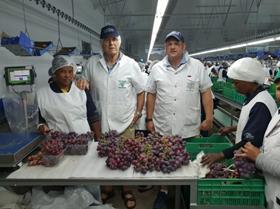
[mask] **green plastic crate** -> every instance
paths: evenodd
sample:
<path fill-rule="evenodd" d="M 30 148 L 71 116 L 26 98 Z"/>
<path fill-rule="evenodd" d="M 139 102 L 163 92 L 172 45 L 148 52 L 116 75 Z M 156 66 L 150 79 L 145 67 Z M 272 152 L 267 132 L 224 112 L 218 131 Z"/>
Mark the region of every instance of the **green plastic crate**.
<path fill-rule="evenodd" d="M 261 178 L 255 178 L 251 179 L 199 179 L 197 186 L 197 205 L 208 205 L 247 206 L 264 206 L 265 202 L 264 189 L 264 180 Z"/>
<path fill-rule="evenodd" d="M 213 82 L 213 84 L 211 88 L 212 88 L 212 91 L 217 92 L 223 92 L 223 89 L 225 85 L 225 82 L 218 81 L 214 81 L 216 82 Z"/>
<path fill-rule="evenodd" d="M 204 151 L 204 153 L 211 153 L 220 152 L 226 148 L 230 147 L 233 145 L 227 137 L 215 134 L 212 135 L 208 137 L 195 138 L 187 139 L 185 144 L 185 148 L 188 153 L 189 153 L 191 161 L 195 159 L 197 154 L 201 151 Z"/>

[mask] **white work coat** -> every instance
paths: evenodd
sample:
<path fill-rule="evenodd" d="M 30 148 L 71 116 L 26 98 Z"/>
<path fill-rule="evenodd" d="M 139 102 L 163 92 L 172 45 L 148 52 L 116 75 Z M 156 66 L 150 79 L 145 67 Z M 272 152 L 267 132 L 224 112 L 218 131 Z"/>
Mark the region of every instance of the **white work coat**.
<path fill-rule="evenodd" d="M 217 81 L 224 82 L 226 82 L 226 78 L 224 77 L 223 76 L 223 71 L 226 69 L 222 68 L 219 70 L 218 77 Z"/>
<path fill-rule="evenodd" d="M 104 57 L 99 55 L 91 57 L 88 62 L 86 67 L 85 74 L 86 79 L 90 81 L 90 89 L 93 99 L 96 103 L 97 108 L 101 115 L 101 125 L 103 134 L 111 130 L 115 130 L 119 133 L 122 133 L 131 123 L 136 112 L 137 94 L 143 92 L 145 87 L 145 80 L 139 66 L 136 61 L 123 54 L 122 53 L 118 61 L 111 71 L 109 73 Z"/>
<path fill-rule="evenodd" d="M 251 110 L 256 103 L 259 102 L 260 102 L 266 105 L 269 110 L 272 117 L 277 109 L 277 107 L 275 101 L 271 96 L 266 90 L 259 92 L 250 102 L 242 107 L 238 122 L 236 134 L 236 138 L 235 143 L 237 143 L 241 141 L 242 133 L 249 119 L 249 115 Z"/>
<path fill-rule="evenodd" d="M 271 152 L 279 153 L 280 151 L 280 115 L 277 111 L 271 120 L 266 131 L 264 136 L 263 147 L 263 152 L 266 153 L 273 153 Z M 280 204 L 276 202 L 276 198 L 280 199 L 280 176 L 277 177 L 272 175 L 264 170 L 263 171 L 266 182 L 265 192 L 267 201 L 268 203 L 268 208 L 271 209 L 280 209 Z M 280 154 L 276 155 L 271 154 L 271 158 L 277 158 L 274 160 L 280 160 L 279 158 Z"/>
<path fill-rule="evenodd" d="M 47 124 L 50 129 L 67 133 L 71 132 L 75 132 L 79 134 L 84 133 L 90 131 L 90 127 L 87 120 L 87 111 L 86 104 L 87 98 L 85 92 L 77 88 L 73 82 L 70 89 L 68 93 L 55 93 L 49 86 L 42 88 L 38 90 L 37 95 L 38 106 L 40 110 L 42 116 L 46 121 Z"/>
<path fill-rule="evenodd" d="M 149 76 L 147 84 L 146 91 L 152 93 L 156 94 L 155 107 L 154 106 L 153 120 L 156 131 L 163 135 L 179 135 L 186 138 L 199 135 L 199 127 L 201 123 L 201 114 L 200 93 L 203 92 L 212 86 L 211 81 L 202 63 L 199 60 L 186 56 L 186 63 L 181 65 L 175 70 L 168 64 L 167 57 L 154 65 Z"/>

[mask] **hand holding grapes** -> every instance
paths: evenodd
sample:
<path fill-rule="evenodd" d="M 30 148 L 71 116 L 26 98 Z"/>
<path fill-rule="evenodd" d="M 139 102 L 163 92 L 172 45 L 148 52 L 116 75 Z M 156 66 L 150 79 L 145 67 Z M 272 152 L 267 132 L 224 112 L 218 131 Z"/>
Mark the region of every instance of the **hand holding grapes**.
<path fill-rule="evenodd" d="M 241 148 L 242 153 L 237 155 L 238 156 L 242 157 L 246 157 L 253 161 L 256 161 L 257 156 L 261 153 L 260 149 L 256 147 L 249 142 L 247 142 L 244 147 Z"/>
<path fill-rule="evenodd" d="M 48 126 L 46 124 L 42 124 L 38 127 L 38 131 L 41 133 L 39 134 L 46 135 L 48 134 L 50 130 Z"/>
<path fill-rule="evenodd" d="M 220 153 L 210 153 L 203 156 L 201 162 L 203 166 L 208 165 L 208 166 L 214 163 L 223 159 L 224 158 L 224 154 L 222 152 Z"/>
<path fill-rule="evenodd" d="M 218 132 L 222 135 L 225 135 L 230 133 L 234 131 L 236 131 L 236 127 L 234 126 L 232 127 L 226 127 L 220 128 Z"/>

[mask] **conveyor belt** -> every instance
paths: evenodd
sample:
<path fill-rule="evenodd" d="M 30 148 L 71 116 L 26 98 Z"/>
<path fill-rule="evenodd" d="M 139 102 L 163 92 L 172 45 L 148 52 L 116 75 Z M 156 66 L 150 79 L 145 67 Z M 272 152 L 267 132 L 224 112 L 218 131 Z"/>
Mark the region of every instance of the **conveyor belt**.
<path fill-rule="evenodd" d="M 242 105 L 230 100 L 230 99 L 225 98 L 224 96 L 218 93 L 214 93 L 215 97 L 220 100 L 226 103 L 235 108 L 240 109 L 242 108 Z"/>

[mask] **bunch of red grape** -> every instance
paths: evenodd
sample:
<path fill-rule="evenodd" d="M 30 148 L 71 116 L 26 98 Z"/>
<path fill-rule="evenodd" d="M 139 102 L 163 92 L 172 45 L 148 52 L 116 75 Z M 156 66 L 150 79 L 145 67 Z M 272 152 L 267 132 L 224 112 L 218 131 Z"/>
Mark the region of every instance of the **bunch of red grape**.
<path fill-rule="evenodd" d="M 244 178 L 248 178 L 252 176 L 256 173 L 256 167 L 254 162 L 249 159 L 245 157 L 239 157 L 235 156 L 234 159 L 234 164 L 240 176 L 240 177 Z M 241 153 L 241 150 L 237 150 L 236 152 L 235 150 L 235 154 Z"/>
<path fill-rule="evenodd" d="M 225 165 L 227 164 L 221 163 L 214 163 L 209 167 L 210 169 L 209 173 L 207 173 L 206 178 L 238 178 L 239 176 L 238 172 L 234 168 L 230 169 Z M 232 167 L 231 165 L 230 167 Z"/>
<path fill-rule="evenodd" d="M 108 156 L 108 153 L 113 150 L 116 143 L 119 139 L 118 135 L 116 131 L 112 131 L 108 133 L 106 133 L 103 135 L 101 137 L 98 142 L 97 150 L 98 154 L 100 157 L 104 157 Z"/>
<path fill-rule="evenodd" d="M 109 168 L 114 169 L 119 169 L 124 170 L 130 167 L 131 163 L 136 172 L 140 172 L 144 174 L 150 171 L 161 171 L 164 173 L 169 173 L 175 171 L 183 165 L 187 165 L 189 162 L 189 157 L 185 150 L 184 144 L 182 138 L 177 136 L 172 136 L 162 137 L 156 134 L 145 137 L 144 138 L 143 134 L 136 135 L 135 139 L 125 139 L 119 136 L 118 136 L 116 132 L 109 132 L 100 139 L 97 149 L 99 157 L 107 157 L 106 164 Z"/>
<path fill-rule="evenodd" d="M 58 155 L 62 153 L 64 148 L 63 143 L 61 140 L 51 139 L 47 140 L 42 143 L 42 152 L 48 155 Z"/>

